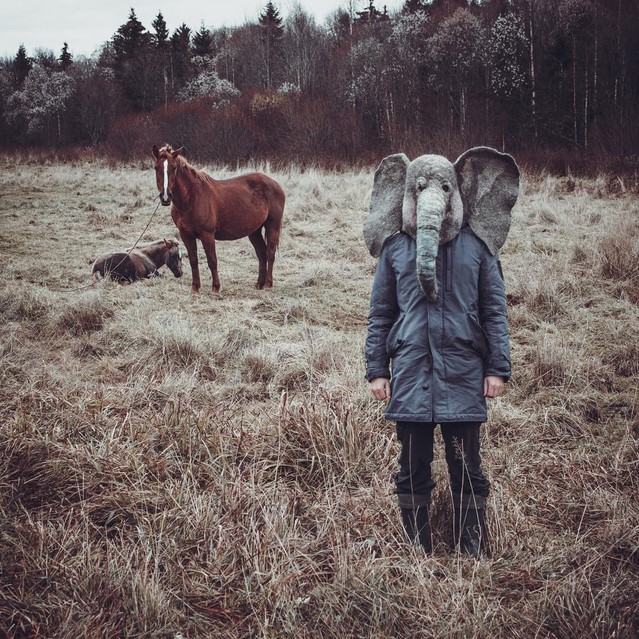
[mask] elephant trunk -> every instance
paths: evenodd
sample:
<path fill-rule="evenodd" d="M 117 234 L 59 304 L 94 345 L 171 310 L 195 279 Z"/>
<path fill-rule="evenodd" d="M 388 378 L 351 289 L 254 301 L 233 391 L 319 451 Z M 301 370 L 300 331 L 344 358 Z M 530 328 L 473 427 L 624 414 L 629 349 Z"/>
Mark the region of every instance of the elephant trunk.
<path fill-rule="evenodd" d="M 419 282 L 422 289 L 430 301 L 435 301 L 437 297 L 437 291 L 436 263 L 441 237 L 441 228 L 447 203 L 443 192 L 437 188 L 433 186 L 423 189 L 417 198 L 416 211 L 416 269 Z"/>

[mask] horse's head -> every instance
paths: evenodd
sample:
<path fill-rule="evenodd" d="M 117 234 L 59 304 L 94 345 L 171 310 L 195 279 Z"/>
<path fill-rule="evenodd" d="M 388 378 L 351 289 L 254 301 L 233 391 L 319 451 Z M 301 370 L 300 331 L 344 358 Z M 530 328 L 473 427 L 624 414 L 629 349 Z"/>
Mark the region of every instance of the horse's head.
<path fill-rule="evenodd" d="M 181 277 L 183 273 L 182 258 L 182 253 L 178 242 L 174 240 L 165 240 L 165 244 L 168 250 L 167 250 L 165 263 L 174 275 L 176 278 Z"/>
<path fill-rule="evenodd" d="M 162 205 L 169 206 L 172 201 L 172 194 L 175 182 L 178 165 L 177 157 L 182 153 L 184 147 L 174 150 L 170 145 L 166 145 L 159 149 L 153 144 L 153 154 L 155 158 L 155 163 L 156 181 Z"/>

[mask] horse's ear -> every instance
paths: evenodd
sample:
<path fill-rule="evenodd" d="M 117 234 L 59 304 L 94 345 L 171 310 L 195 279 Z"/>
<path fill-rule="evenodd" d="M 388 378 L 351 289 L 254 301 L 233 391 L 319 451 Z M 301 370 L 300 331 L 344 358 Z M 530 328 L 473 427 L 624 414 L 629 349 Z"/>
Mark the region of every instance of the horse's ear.
<path fill-rule="evenodd" d="M 185 147 L 183 146 L 179 148 L 172 152 L 172 157 L 175 159 L 185 151 Z"/>
<path fill-rule="evenodd" d="M 156 159 L 158 159 L 159 155 L 159 151 L 158 147 L 154 144 L 152 148 L 153 154 Z"/>

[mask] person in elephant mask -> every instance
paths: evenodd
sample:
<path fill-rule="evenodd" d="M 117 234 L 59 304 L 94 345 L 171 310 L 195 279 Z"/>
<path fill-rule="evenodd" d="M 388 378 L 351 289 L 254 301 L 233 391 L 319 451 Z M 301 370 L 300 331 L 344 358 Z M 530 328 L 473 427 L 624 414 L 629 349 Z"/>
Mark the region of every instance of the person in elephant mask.
<path fill-rule="evenodd" d="M 510 228 L 510 214 L 519 192 L 519 171 L 513 157 L 483 146 L 466 151 L 454 164 L 439 155 L 424 155 L 410 162 L 404 154 L 390 155 L 382 161 L 375 174 L 369 216 L 364 225 L 364 237 L 371 255 L 379 258 L 372 288 L 365 349 L 366 376 L 374 397 L 387 402 L 385 418 L 396 422 L 401 451 L 395 482 L 402 521 L 409 538 L 430 553 L 432 546 L 428 512 L 435 483 L 431 475 L 434 430 L 438 424 L 442 431 L 454 505 L 453 536 L 462 551 L 477 558 L 481 555 L 485 504 L 490 485 L 480 466 L 480 425 L 487 420 L 486 398 L 499 397 L 511 373 L 504 284 L 498 253 Z"/>

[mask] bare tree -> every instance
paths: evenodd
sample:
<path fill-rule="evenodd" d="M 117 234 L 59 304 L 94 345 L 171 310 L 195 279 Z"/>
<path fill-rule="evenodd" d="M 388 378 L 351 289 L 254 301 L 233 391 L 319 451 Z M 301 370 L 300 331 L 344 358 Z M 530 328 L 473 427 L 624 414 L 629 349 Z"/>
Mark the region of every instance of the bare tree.
<path fill-rule="evenodd" d="M 295 3 L 285 22 L 285 28 L 282 43 L 283 55 L 285 62 L 287 80 L 297 86 L 299 90 L 312 92 L 317 86 L 322 74 L 319 65 L 324 56 L 326 37 L 322 30 L 318 28 L 313 17 L 305 11 L 299 3 Z"/>
<path fill-rule="evenodd" d="M 434 35 L 428 40 L 429 58 L 433 68 L 432 82 L 448 93 L 451 107 L 450 130 L 458 129 L 463 137 L 466 131 L 469 87 L 475 72 L 481 72 L 486 48 L 486 33 L 479 20 L 466 9 L 459 9 L 449 18 L 440 23 Z M 453 114 L 457 115 L 456 122 L 452 119 Z"/>

